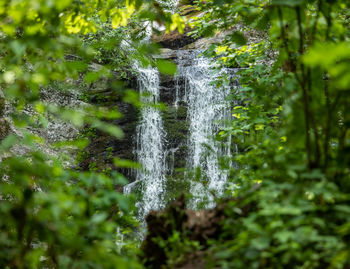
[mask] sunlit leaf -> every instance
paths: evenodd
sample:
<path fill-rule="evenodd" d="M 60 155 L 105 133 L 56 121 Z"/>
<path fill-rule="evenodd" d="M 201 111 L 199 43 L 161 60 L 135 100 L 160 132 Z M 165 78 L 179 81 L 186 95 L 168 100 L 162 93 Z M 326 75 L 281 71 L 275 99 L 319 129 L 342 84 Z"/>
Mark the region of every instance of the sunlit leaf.
<path fill-rule="evenodd" d="M 156 65 L 157 63 L 157 68 L 158 68 L 160 72 L 169 75 L 174 75 L 176 73 L 177 69 L 176 65 L 171 61 L 168 60 L 158 59 Z"/>

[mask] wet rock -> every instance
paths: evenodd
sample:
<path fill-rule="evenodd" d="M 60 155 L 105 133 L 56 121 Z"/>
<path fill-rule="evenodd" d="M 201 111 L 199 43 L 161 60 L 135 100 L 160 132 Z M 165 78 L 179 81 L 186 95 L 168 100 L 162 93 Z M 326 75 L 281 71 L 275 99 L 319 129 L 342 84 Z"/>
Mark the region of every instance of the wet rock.
<path fill-rule="evenodd" d="M 186 144 L 188 133 L 189 124 L 186 120 L 187 112 L 187 107 L 183 106 L 177 107 L 179 108 L 172 107 L 163 113 L 164 128 L 167 134 L 167 145 L 171 148 L 175 148 L 183 144 Z"/>
<path fill-rule="evenodd" d="M 162 34 L 158 35 L 154 35 L 152 38 L 153 42 L 158 43 L 164 47 L 164 48 L 173 49 L 178 49 L 183 47 L 194 42 L 196 39 L 191 36 L 188 36 L 187 33 L 190 32 L 191 28 L 187 27 L 186 27 L 184 31 L 181 35 L 178 31 L 174 31 L 170 33 L 167 33 L 163 32 Z"/>
<path fill-rule="evenodd" d="M 184 86 L 186 82 L 184 77 L 177 76 L 173 76 L 165 75 L 161 74 L 160 77 L 160 102 L 164 103 L 170 106 L 174 106 L 175 104 L 176 99 L 176 95 L 178 95 L 178 97 L 183 96 L 185 92 L 185 88 Z"/>
<path fill-rule="evenodd" d="M 177 50 L 173 50 L 168 48 L 161 48 L 160 51 L 160 55 L 155 57 L 156 58 L 158 58 L 174 60 L 177 58 L 177 52 L 178 54 Z"/>
<path fill-rule="evenodd" d="M 139 113 L 138 109 L 132 105 L 124 102 L 123 99 L 126 89 L 136 85 L 135 79 L 131 76 L 129 81 L 120 84 L 119 87 L 114 87 L 113 83 L 115 79 L 99 81 L 91 85 L 87 93 L 90 103 L 98 106 L 102 106 L 117 109 L 122 114 L 121 118 L 116 119 L 110 122 L 122 129 L 124 136 L 122 139 L 118 139 L 100 130 L 92 129 L 87 125 L 83 134 L 89 137 L 90 143 L 85 151 L 85 155 L 80 156 L 80 168 L 84 170 L 94 168 L 105 171 L 112 170 L 116 170 L 127 176 L 130 182 L 135 180 L 133 173 L 131 173 L 129 169 L 121 169 L 114 166 L 113 159 L 116 156 L 121 159 L 136 160 L 134 154 L 134 150 L 136 138 L 136 129 Z"/>

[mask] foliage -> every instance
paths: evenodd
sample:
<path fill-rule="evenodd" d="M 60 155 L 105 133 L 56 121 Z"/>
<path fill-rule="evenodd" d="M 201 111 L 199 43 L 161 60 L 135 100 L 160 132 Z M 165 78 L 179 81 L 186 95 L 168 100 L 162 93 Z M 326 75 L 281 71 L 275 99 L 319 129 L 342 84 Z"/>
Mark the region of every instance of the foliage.
<path fill-rule="evenodd" d="M 234 121 L 218 134 L 223 138 L 230 136 L 241 152 L 233 157 L 239 169 L 232 169 L 227 196 L 237 198 L 229 201 L 219 238 L 206 242 L 206 250 L 176 230 L 168 240 L 159 240 L 159 245 L 165 249 L 171 266 L 184 259 L 190 251 L 206 251 L 208 268 L 346 268 L 350 266 L 349 242 L 350 232 L 349 179 L 350 119 L 349 107 L 350 63 L 349 2 L 338 0 L 237 0 L 196 0 L 195 4 L 199 15 L 191 20 L 194 36 L 210 36 L 219 31 L 230 31 L 223 43 L 209 48 L 205 54 L 215 58 L 223 66 L 240 69 L 237 74 L 241 87 L 232 91 Z M 131 215 L 133 208 L 131 200 L 115 190 L 125 183 L 125 178 L 117 172 L 99 173 L 93 170 L 84 172 L 73 169 L 75 163 L 63 154 L 52 155 L 41 149 L 50 142 L 45 140 L 38 130 L 48 125 L 48 117 L 68 122 L 81 129 L 85 126 L 121 138 L 123 134 L 120 128 L 108 122 L 121 116 L 117 108 L 98 107 L 91 105 L 73 108 L 42 101 L 41 92 L 54 82 L 74 87 L 74 81 L 83 78 L 88 85 L 103 78 L 113 80 L 112 69 L 124 78 L 134 58 L 146 65 L 150 63 L 166 74 L 173 74 L 177 68 L 171 62 L 148 57 L 159 52 L 159 47 L 141 42 L 147 21 L 164 23 L 167 31 L 184 30 L 184 17 L 166 12 L 158 2 L 134 0 L 53 0 L 0 0 L 0 113 L 1 117 L 0 172 L 0 268 L 143 268 L 135 256 L 138 251 L 133 237 L 136 224 Z M 84 138 L 56 143 L 56 148 L 82 150 L 88 144 Z M 246 31 L 260 31 L 264 41 L 250 42 Z M 123 101 L 139 105 L 136 94 L 128 91 Z M 134 167 L 132 162 L 116 159 L 115 164 L 123 168 Z M 90 65 L 94 62 L 100 64 L 98 70 L 92 71 Z M 128 50 L 123 48 L 122 40 L 130 42 Z M 116 244 L 124 236 L 123 244 Z M 121 86 L 115 81 L 115 87 Z"/>
<path fill-rule="evenodd" d="M 238 68 L 237 77 L 241 87 L 233 90 L 230 97 L 234 104 L 232 113 L 234 118 L 226 129 L 218 134 L 223 138 L 230 136 L 240 150 L 233 158 L 239 169 L 232 168 L 227 196 L 230 200 L 225 210 L 225 219 L 219 237 L 207 242 L 211 245 L 206 250 L 208 268 L 346 268 L 350 267 L 349 238 L 350 209 L 349 160 L 349 100 L 349 46 L 350 31 L 349 22 L 349 4 L 345 1 L 306 0 L 290 1 L 241 0 L 237 1 L 222 0 L 195 1 L 199 15 L 191 21 L 194 36 L 209 36 L 218 32 L 227 31 L 226 39 L 220 44 L 213 45 L 204 54 L 213 57 L 224 67 Z M 252 32 L 264 38 L 251 41 L 248 34 Z M 173 250 L 181 257 L 181 253 L 174 243 Z M 169 254 L 169 265 L 175 258 Z M 166 249 L 173 249 L 169 241 Z"/>
<path fill-rule="evenodd" d="M 241 150 L 233 159 L 241 167 L 236 171 L 232 171 L 231 184 L 231 195 L 242 197 L 243 201 L 232 202 L 221 238 L 213 243 L 210 251 L 213 257 L 209 263 L 214 267 L 229 268 L 346 268 L 350 265 L 349 244 L 349 146 L 349 75 L 345 70 L 349 70 L 349 4 L 344 1 L 216 1 L 197 1 L 200 10 L 206 14 L 194 22 L 196 34 L 232 29 L 234 24 L 245 25 L 242 33 L 233 29 L 224 42 L 213 51 L 225 66 L 241 67 L 237 74 L 241 87 L 231 95 L 240 105 L 233 107 L 234 119 L 229 127 L 219 134 L 224 137 L 230 135 Z M 242 46 L 246 40 L 244 33 L 252 29 L 265 32 L 263 36 L 268 34 L 269 38 L 261 43 L 252 43 Z M 241 208 L 246 204 L 254 205 L 249 214 L 243 214 Z M 249 191 L 256 183 L 260 187 L 255 191 Z"/>
<path fill-rule="evenodd" d="M 125 177 L 116 172 L 105 174 L 92 171 L 78 171 L 73 168 L 76 164 L 69 156 L 60 153 L 84 148 L 87 143 L 86 139 L 78 139 L 71 141 L 58 141 L 53 145 L 40 135 L 40 130 L 47 127 L 50 120 L 60 120 L 81 129 L 86 125 L 119 138 L 123 137 L 122 129 L 108 122 L 121 116 L 117 108 L 98 107 L 90 105 L 71 107 L 45 101 L 41 97 L 43 92 L 55 82 L 56 90 L 76 88 L 75 83 L 83 77 L 88 85 L 102 78 L 114 80 L 111 70 L 121 72 L 131 64 L 120 49 L 121 39 L 140 40 L 136 29 L 144 20 L 164 22 L 169 26 L 182 28 L 183 20 L 172 21 L 171 14 L 164 11 L 152 1 L 128 0 L 124 1 L 108 0 L 56 0 L 52 1 L 36 0 L 0 0 L 0 70 L 0 85 L 1 117 L 12 129 L 0 138 L 0 268 L 142 268 L 136 257 L 135 240 L 130 240 L 137 225 L 131 215 L 133 204 L 131 199 L 116 191 L 116 187 L 126 183 Z M 141 53 L 154 53 L 154 47 L 139 43 L 133 54 L 133 58 L 145 58 Z M 127 90 L 124 101 L 138 104 L 137 96 Z M 133 167 L 131 162 L 119 160 L 118 165 Z M 102 64 L 95 70 L 90 69 L 93 61 Z M 118 74 L 122 79 L 126 74 Z M 58 154 L 51 154 L 51 149 Z M 44 150 L 49 145 L 50 150 Z"/>

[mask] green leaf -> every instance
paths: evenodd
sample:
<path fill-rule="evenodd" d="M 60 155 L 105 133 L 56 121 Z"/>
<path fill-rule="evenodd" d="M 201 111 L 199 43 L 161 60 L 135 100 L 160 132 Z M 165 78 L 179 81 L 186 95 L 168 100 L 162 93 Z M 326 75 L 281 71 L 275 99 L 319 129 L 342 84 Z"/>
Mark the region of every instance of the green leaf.
<path fill-rule="evenodd" d="M 307 0 L 272 0 L 271 4 L 273 5 L 288 6 L 292 7 L 299 6 L 307 2 L 305 1 Z"/>
<path fill-rule="evenodd" d="M 101 213 L 98 213 L 93 215 L 91 219 L 91 223 L 93 224 L 97 224 L 102 222 L 105 221 L 108 216 L 105 212 Z"/>
<path fill-rule="evenodd" d="M 4 150 L 8 150 L 18 142 L 18 137 L 13 134 L 8 135 L 4 140 L 2 140 L 1 144 L 1 148 Z"/>
<path fill-rule="evenodd" d="M 15 54 L 17 57 L 18 55 L 18 57 L 23 55 L 26 49 L 26 44 L 24 44 L 16 40 L 17 41 L 12 41 L 10 44 L 10 46 L 12 50 Z"/>
<path fill-rule="evenodd" d="M 96 72 L 89 72 L 85 74 L 84 81 L 88 83 L 91 83 L 96 81 L 100 78 L 100 74 Z"/>
<path fill-rule="evenodd" d="M 92 127 L 100 130 L 110 134 L 111 135 L 119 139 L 122 139 L 124 136 L 124 134 L 121 128 L 112 124 L 106 123 L 101 121 L 97 119 L 93 119 L 92 122 Z"/>
<path fill-rule="evenodd" d="M 139 169 L 143 167 L 138 163 L 134 162 L 130 160 L 122 159 L 118 158 L 114 158 L 114 163 L 117 167 L 122 168 L 128 168 Z"/>
<path fill-rule="evenodd" d="M 69 61 L 71 62 L 67 62 L 66 64 L 69 69 L 72 70 L 76 71 L 81 72 L 86 70 L 88 66 L 88 64 L 82 61 Z"/>
<path fill-rule="evenodd" d="M 167 60 L 159 59 L 158 58 L 156 63 L 157 67 L 161 73 L 169 75 L 174 75 L 176 73 L 177 69 L 176 65 L 171 61 Z"/>
<path fill-rule="evenodd" d="M 270 239 L 267 237 L 257 237 L 259 238 L 252 239 L 251 242 L 252 246 L 257 249 L 260 250 L 266 249 L 270 244 Z"/>

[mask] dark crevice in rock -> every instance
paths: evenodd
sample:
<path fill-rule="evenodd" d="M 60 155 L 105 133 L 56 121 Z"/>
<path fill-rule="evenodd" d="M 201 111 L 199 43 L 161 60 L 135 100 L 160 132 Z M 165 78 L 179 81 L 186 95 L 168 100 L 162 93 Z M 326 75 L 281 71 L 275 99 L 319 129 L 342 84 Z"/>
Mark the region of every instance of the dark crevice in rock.
<path fill-rule="evenodd" d="M 152 37 L 152 40 L 156 43 L 160 44 L 164 48 L 175 49 L 179 49 L 196 41 L 196 39 L 191 36 L 189 36 L 186 34 L 192 30 L 188 27 L 186 27 L 183 34 L 181 34 L 177 31 L 174 31 L 170 33 L 163 33 L 160 35 L 156 35 Z"/>

